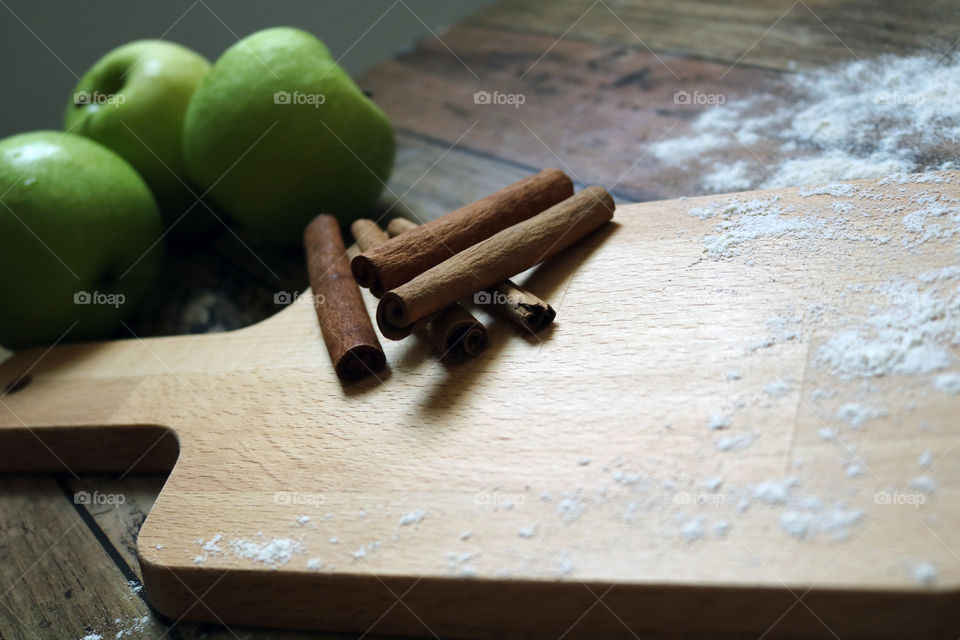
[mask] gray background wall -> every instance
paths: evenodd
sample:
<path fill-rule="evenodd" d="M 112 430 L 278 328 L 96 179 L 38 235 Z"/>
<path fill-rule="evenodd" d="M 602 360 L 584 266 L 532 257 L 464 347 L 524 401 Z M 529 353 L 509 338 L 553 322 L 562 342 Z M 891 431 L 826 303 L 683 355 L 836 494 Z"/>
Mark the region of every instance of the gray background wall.
<path fill-rule="evenodd" d="M 266 27 L 284 25 L 300 27 L 320 37 L 351 74 L 355 75 L 396 53 L 430 32 L 422 22 L 434 29 L 467 16 L 493 0 L 402 0 L 260 0 L 0 0 L 0 137 L 29 130 L 61 128 L 63 112 L 77 78 L 108 50 L 131 40 L 161 37 L 187 45 L 212 60 L 239 38 Z"/>

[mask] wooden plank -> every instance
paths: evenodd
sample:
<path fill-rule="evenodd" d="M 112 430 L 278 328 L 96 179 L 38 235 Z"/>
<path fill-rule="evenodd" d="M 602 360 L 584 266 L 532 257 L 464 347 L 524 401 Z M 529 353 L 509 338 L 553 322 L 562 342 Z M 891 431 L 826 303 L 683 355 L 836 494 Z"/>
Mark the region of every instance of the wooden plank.
<path fill-rule="evenodd" d="M 428 221 L 484 197 L 540 170 L 540 168 L 511 163 L 477 152 L 471 148 L 467 139 L 446 141 L 433 140 L 401 131 L 397 135 L 398 150 L 394 173 L 388 185 L 388 191 L 375 215 L 384 227 L 390 218 L 400 215 L 416 221 Z"/>
<path fill-rule="evenodd" d="M 610 0 L 600 3 L 583 0 L 562 0 L 546 3 L 531 0 L 501 2 L 479 12 L 463 24 L 545 35 L 551 38 L 576 39 L 646 51 L 648 47 L 657 52 L 721 62 L 781 70 L 813 67 L 886 53 L 906 54 L 929 51 L 945 52 L 955 45 L 960 11 L 955 3 L 945 0 L 916 3 L 862 0 L 841 3 L 834 0 L 749 0 L 744 2 L 720 3 L 707 0 L 650 0 L 643 2 Z M 459 53 L 457 38 L 452 37 L 448 40 Z"/>
<path fill-rule="evenodd" d="M 648 52 L 571 40 L 554 41 L 539 35 L 509 34 L 477 27 L 454 27 L 448 34 L 460 57 L 483 81 L 477 81 L 438 41 L 430 41 L 412 52 L 379 66 L 362 79 L 399 129 L 449 143 L 460 138 L 460 146 L 510 163 L 533 168 L 559 166 L 580 183 L 600 184 L 629 200 L 643 201 L 697 193 L 697 176 L 666 168 L 645 151 L 661 138 L 682 134 L 690 120 L 710 106 L 675 103 L 675 94 L 681 90 L 723 94 L 728 102 L 751 94 L 779 75 L 774 72 L 738 67 L 722 78 L 726 65 L 667 56 L 660 59 Z M 476 103 L 476 91 L 523 96 L 523 105 Z M 730 154 L 734 157 L 749 157 L 749 153 L 731 137 Z M 523 75 L 535 63 L 532 73 Z M 536 62 L 549 49 L 549 55 Z"/>
<path fill-rule="evenodd" d="M 128 583 L 129 576 L 110 558 L 57 483 L 50 477 L 26 476 L 8 476 L 0 479 L 0 589 L 0 637 L 26 640 L 54 638 L 76 639 L 95 632 L 112 639 L 119 631 L 130 631 L 132 637 L 160 637 L 166 630 L 166 625 L 154 618 L 146 602 Z M 177 633 L 165 636 L 177 640 Z"/>
<path fill-rule="evenodd" d="M 136 548 L 136 541 L 140 530 L 166 480 L 167 474 L 132 474 L 121 477 L 102 475 L 84 475 L 66 480 L 65 485 L 72 493 L 90 496 L 90 501 L 77 506 L 88 514 L 87 523 L 97 529 L 101 544 L 109 543 L 111 554 L 122 559 L 128 569 L 124 578 L 134 575 L 139 583 L 142 579 Z M 230 628 L 217 624 L 202 624 L 182 622 L 177 624 L 175 634 L 152 633 L 147 627 L 133 636 L 146 639 L 164 637 L 185 640 L 226 640 L 239 637 L 245 640 L 306 640 L 311 637 L 326 640 L 347 640 L 355 637 L 338 634 L 322 634 L 291 631 L 264 630 L 240 627 Z M 100 545 L 84 551 L 91 557 L 102 558 L 104 550 Z M 149 615 L 166 631 L 167 621 L 150 610 Z M 119 587 L 129 589 L 136 594 L 139 585 L 131 585 L 126 578 Z M 106 582 L 95 587 L 91 583 L 90 588 L 110 589 L 118 588 L 117 584 Z M 43 505 L 44 511 L 62 506 L 58 500 Z M 384 636 L 367 636 L 374 640 Z M 22 553 L 20 549 L 13 549 L 14 553 Z M 112 638 L 110 634 L 104 634 L 104 638 Z M 85 550 L 71 550 L 79 553 Z M 0 628 L 0 638 L 4 637 Z"/>
<path fill-rule="evenodd" d="M 40 433 L 79 409 L 50 402 L 93 381 L 131 378 L 139 382 L 98 425 L 105 441 L 117 425 L 162 424 L 177 432 L 182 454 L 140 533 L 139 557 L 153 606 L 170 616 L 242 624 L 403 633 L 483 637 L 506 633 L 524 637 L 610 637 L 665 630 L 696 636 L 709 631 L 761 635 L 776 622 L 778 635 L 830 636 L 822 620 L 841 637 L 872 637 L 909 622 L 918 635 L 941 635 L 953 625 L 960 591 L 960 565 L 949 549 L 960 546 L 957 504 L 960 450 L 951 446 L 956 397 L 933 386 L 932 376 L 888 375 L 864 384 L 834 374 L 818 360 L 818 347 L 850 325 L 866 322 L 881 297 L 869 286 L 946 266 L 956 235 L 932 233 L 920 243 L 911 209 L 932 201 L 954 205 L 960 196 L 960 171 L 895 181 L 867 180 L 813 195 L 794 188 L 741 194 L 739 202 L 774 202 L 778 210 L 728 212 L 711 197 L 621 206 L 616 222 L 522 279 L 555 306 L 559 317 L 551 332 L 525 341 L 503 323 L 491 323 L 491 349 L 453 368 L 430 361 L 416 340 L 385 343 L 391 371 L 380 379 L 344 389 L 332 371 L 310 305 L 298 304 L 252 328 L 223 334 L 57 347 L 36 367 L 34 383 L 4 400 L 15 414 Z M 838 464 L 799 464 L 819 454 L 822 424 L 848 431 L 876 476 L 853 480 Z M 916 475 L 928 473 L 928 503 L 908 513 L 891 510 L 874 497 L 886 487 L 910 491 Z M 844 424 L 846 402 L 885 403 L 861 432 Z M 713 476 L 721 476 L 723 502 L 695 499 Z M 709 240 L 730 233 L 727 258 L 705 252 Z M 28 352 L 3 363 L 0 374 L 10 376 L 33 355 Z M 929 449 L 943 463 L 919 470 L 916 452 Z M 204 610 L 191 609 L 193 593 L 208 592 Z M 716 217 L 690 215 L 690 208 L 716 207 Z M 716 412 L 729 413 L 730 422 L 711 429 Z M 948 220 L 931 211 L 930 232 Z M 18 421 L 0 414 L 4 429 L 18 429 Z M 796 530 L 808 518 L 818 535 Z M 609 589 L 608 608 L 591 607 Z M 944 286 L 957 282 L 956 270 L 946 270 Z M 947 351 L 952 336 L 930 339 Z M 747 439 L 721 447 L 728 434 Z M 792 308 L 811 312 L 794 321 Z"/>

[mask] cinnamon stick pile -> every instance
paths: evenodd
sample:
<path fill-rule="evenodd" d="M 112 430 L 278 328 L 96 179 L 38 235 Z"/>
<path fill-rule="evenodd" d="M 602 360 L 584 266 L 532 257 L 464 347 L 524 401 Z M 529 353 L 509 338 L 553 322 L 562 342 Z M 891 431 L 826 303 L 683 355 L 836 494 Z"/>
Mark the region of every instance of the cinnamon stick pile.
<path fill-rule="evenodd" d="M 323 215 L 309 225 L 305 237 L 313 292 L 327 297 L 338 296 L 337 305 L 326 299 L 323 311 L 317 302 L 317 313 L 330 355 L 339 376 L 346 381 L 376 371 L 384 355 L 359 295 L 358 283 L 380 299 L 376 312 L 377 324 L 383 336 L 396 341 L 414 333 L 424 336 L 442 357 L 457 359 L 475 355 L 487 347 L 487 329 L 461 304 L 469 302 L 496 310 L 514 323 L 534 333 L 551 324 L 556 314 L 550 304 L 508 279 L 548 259 L 611 220 L 615 207 L 612 197 L 603 187 L 589 187 L 574 194 L 572 181 L 559 169 L 546 169 L 482 199 L 420 226 L 400 218 L 390 221 L 387 234 L 372 221 L 359 219 L 350 228 L 362 253 L 350 261 L 350 292 L 343 278 L 345 255 L 331 239 L 318 240 L 318 229 L 331 233 Z M 319 256 L 340 250 L 341 256 Z"/>

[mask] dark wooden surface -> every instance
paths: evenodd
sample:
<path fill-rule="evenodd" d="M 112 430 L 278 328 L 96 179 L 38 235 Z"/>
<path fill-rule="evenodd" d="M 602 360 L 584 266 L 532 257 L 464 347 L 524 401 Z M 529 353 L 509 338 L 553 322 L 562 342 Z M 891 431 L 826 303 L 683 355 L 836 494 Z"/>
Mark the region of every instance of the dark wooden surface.
<path fill-rule="evenodd" d="M 579 184 L 596 183 L 610 188 L 621 201 L 664 198 L 696 193 L 694 177 L 660 167 L 644 150 L 663 136 L 682 134 L 700 107 L 674 104 L 675 91 L 722 92 L 728 100 L 765 91 L 784 73 L 882 53 L 948 52 L 957 44 L 960 5 L 943 0 L 918 3 L 814 0 L 752 0 L 733 4 L 698 0 L 603 1 L 578 0 L 524 1 L 499 3 L 369 72 L 359 80 L 391 117 L 398 134 L 397 165 L 381 210 L 429 220 L 546 166 L 563 167 Z M 135 537 L 164 481 L 164 475 L 76 476 L 68 470 L 59 475 L 0 477 L 0 640 L 78 639 L 95 630 L 111 640 L 121 628 L 133 630 L 122 638 L 288 639 L 339 636 L 181 624 L 155 616 L 138 585 Z M 179 249 L 169 261 L 166 280 L 129 326 L 138 335 L 226 330 L 252 323 L 281 309 L 275 294 L 303 289 L 306 281 L 299 252 L 268 252 L 247 246 L 225 231 L 208 244 Z M 74 504 L 78 490 L 124 496 L 121 507 Z M 476 91 L 524 95 L 522 106 L 476 104 Z M 746 157 L 749 151 L 732 143 L 726 152 L 731 162 Z"/>

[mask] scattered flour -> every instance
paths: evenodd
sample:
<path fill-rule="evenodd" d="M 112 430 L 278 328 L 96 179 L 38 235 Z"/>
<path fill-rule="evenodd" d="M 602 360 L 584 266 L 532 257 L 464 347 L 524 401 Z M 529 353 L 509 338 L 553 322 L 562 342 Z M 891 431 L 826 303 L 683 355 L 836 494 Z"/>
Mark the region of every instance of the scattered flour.
<path fill-rule="evenodd" d="M 518 531 L 518 535 L 523 538 L 527 538 L 528 539 L 534 537 L 539 526 L 535 524 L 527 527 L 521 527 Z"/>
<path fill-rule="evenodd" d="M 784 532 L 800 540 L 811 539 L 822 533 L 831 535 L 834 540 L 844 540 L 848 537 L 850 528 L 860 522 L 864 516 L 862 510 L 856 509 L 847 509 L 843 504 L 837 504 L 832 509 L 823 510 L 818 500 L 809 500 L 799 509 L 792 509 L 783 512 L 780 517 L 780 525 Z"/>
<path fill-rule="evenodd" d="M 114 640 L 121 640 L 124 638 L 131 637 L 135 635 L 140 636 L 150 621 L 150 616 L 145 615 L 140 617 L 135 618 L 131 621 L 127 622 L 125 627 L 116 632 L 114 636 Z M 114 623 L 123 624 L 118 618 Z"/>
<path fill-rule="evenodd" d="M 778 398 L 783 396 L 790 392 L 791 388 L 790 384 L 782 380 L 778 380 L 762 388 L 764 392 L 772 397 Z"/>
<path fill-rule="evenodd" d="M 703 487 L 708 491 L 712 493 L 716 493 L 722 485 L 724 480 L 724 476 L 716 476 L 709 478 L 704 482 Z"/>
<path fill-rule="evenodd" d="M 730 527 L 729 523 L 725 520 L 717 520 L 712 524 L 713 531 L 715 536 L 719 538 L 724 538 L 729 531 Z"/>
<path fill-rule="evenodd" d="M 783 480 L 766 481 L 752 487 L 751 493 L 754 498 L 762 502 L 770 505 L 783 504 L 790 498 L 792 489 L 799 484 L 798 480 L 792 476 Z"/>
<path fill-rule="evenodd" d="M 850 402 L 842 405 L 838 410 L 836 415 L 837 419 L 842 420 L 852 427 L 857 428 L 861 427 L 866 421 L 886 415 L 886 411 L 869 407 L 858 403 Z"/>
<path fill-rule="evenodd" d="M 923 452 L 918 458 L 917 465 L 922 468 L 928 468 L 932 465 L 933 461 L 933 456 L 932 451 L 928 451 Z"/>
<path fill-rule="evenodd" d="M 942 391 L 955 394 L 960 393 L 960 374 L 954 373 L 949 373 L 937 376 L 934 381 L 934 387 L 939 390 Z"/>
<path fill-rule="evenodd" d="M 831 367 L 835 373 L 846 376 L 872 377 L 898 374 L 905 375 L 928 373 L 946 368 L 952 364 L 951 345 L 960 337 L 960 292 L 945 293 L 938 287 L 921 290 L 916 282 L 895 280 L 871 290 L 888 304 L 875 307 L 869 317 L 859 327 L 838 331 L 818 350 L 817 360 Z M 948 376 L 943 384 L 949 385 L 954 378 Z M 960 391 L 960 376 L 955 377 Z"/>
<path fill-rule="evenodd" d="M 912 577 L 918 584 L 929 585 L 935 582 L 938 573 L 935 565 L 930 562 L 922 562 L 915 565 L 912 571 Z"/>
<path fill-rule="evenodd" d="M 289 538 L 272 538 L 268 540 L 249 540 L 241 538 L 237 538 L 228 542 L 236 557 L 247 559 L 270 565 L 284 565 L 288 563 L 294 554 L 302 553 L 302 542 Z"/>
<path fill-rule="evenodd" d="M 846 475 L 850 478 L 863 476 L 865 472 L 864 467 L 860 463 L 856 462 L 851 462 L 846 466 L 845 471 Z"/>
<path fill-rule="evenodd" d="M 708 417 L 707 424 L 708 428 L 712 430 L 718 430 L 730 428 L 732 424 L 731 418 L 727 415 L 723 414 L 714 414 Z"/>
<path fill-rule="evenodd" d="M 320 570 L 323 566 L 323 562 L 318 558 L 312 558 L 307 561 L 306 568 L 312 571 L 316 571 Z"/>
<path fill-rule="evenodd" d="M 203 550 L 209 553 L 222 553 L 224 549 L 217 544 L 222 540 L 223 536 L 219 533 L 217 533 L 208 541 L 202 544 Z"/>
<path fill-rule="evenodd" d="M 716 448 L 721 451 L 735 451 L 745 449 L 750 447 L 756 439 L 757 435 L 750 433 L 727 436 L 717 441 Z"/>
<path fill-rule="evenodd" d="M 448 561 L 448 569 L 453 572 L 463 577 L 471 578 L 476 577 L 478 573 L 476 568 L 467 564 L 471 559 L 476 557 L 478 553 L 463 552 L 465 553 L 451 552 L 447 552 L 445 555 Z"/>
<path fill-rule="evenodd" d="M 935 479 L 929 476 L 916 476 L 910 482 L 910 488 L 914 489 L 923 493 L 932 493 L 936 491 L 938 487 L 938 485 Z"/>
<path fill-rule="evenodd" d="M 683 522 L 680 527 L 680 533 L 687 542 L 692 542 L 700 539 L 704 536 L 705 530 L 704 525 L 705 517 L 697 515 Z"/>
<path fill-rule="evenodd" d="M 557 514 L 561 516 L 565 523 L 569 523 L 579 518 L 582 514 L 586 506 L 586 503 L 579 493 L 567 493 L 564 497 L 558 504 L 557 510 Z"/>
<path fill-rule="evenodd" d="M 664 140 L 652 146 L 650 152 L 662 162 L 700 174 L 704 192 L 731 192 L 750 188 L 800 185 L 911 172 L 941 166 L 954 158 L 960 134 L 960 103 L 952 98 L 960 92 L 960 60 L 935 55 L 902 57 L 890 55 L 870 60 L 859 60 L 813 71 L 789 75 L 764 94 L 747 100 L 731 101 L 702 113 L 694 122 L 690 133 L 681 137 Z M 726 152 L 741 145 L 748 147 L 756 161 L 746 160 L 730 163 Z M 838 188 L 831 195 L 844 195 Z"/>
<path fill-rule="evenodd" d="M 399 522 L 401 526 L 408 526 L 422 522 L 426 515 L 426 511 L 419 509 L 414 509 L 414 510 L 403 514 L 401 517 Z"/>

